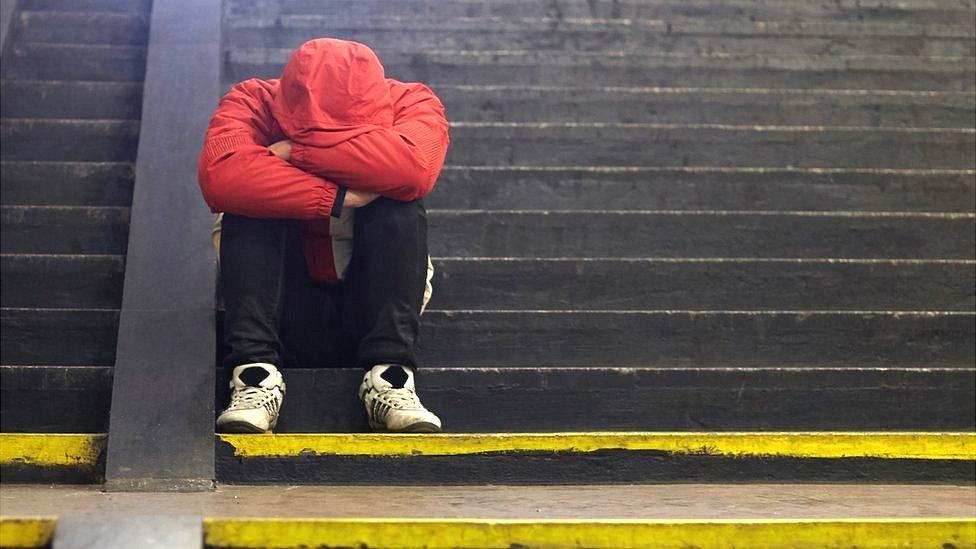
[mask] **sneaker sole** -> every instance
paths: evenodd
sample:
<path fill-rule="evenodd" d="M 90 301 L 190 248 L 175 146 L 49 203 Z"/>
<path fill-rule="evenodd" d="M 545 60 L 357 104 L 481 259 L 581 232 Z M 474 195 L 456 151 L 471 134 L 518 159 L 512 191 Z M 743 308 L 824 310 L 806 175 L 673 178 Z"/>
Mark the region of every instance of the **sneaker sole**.
<path fill-rule="evenodd" d="M 232 421 L 221 425 L 218 425 L 216 431 L 219 433 L 237 434 L 248 433 L 270 433 L 270 430 L 264 430 L 250 423 L 241 421 Z"/>
<path fill-rule="evenodd" d="M 442 429 L 435 424 L 428 422 L 418 422 L 410 425 L 402 429 L 394 431 L 385 428 L 385 426 L 375 424 L 371 422 L 371 427 L 374 432 L 393 433 L 440 433 Z"/>

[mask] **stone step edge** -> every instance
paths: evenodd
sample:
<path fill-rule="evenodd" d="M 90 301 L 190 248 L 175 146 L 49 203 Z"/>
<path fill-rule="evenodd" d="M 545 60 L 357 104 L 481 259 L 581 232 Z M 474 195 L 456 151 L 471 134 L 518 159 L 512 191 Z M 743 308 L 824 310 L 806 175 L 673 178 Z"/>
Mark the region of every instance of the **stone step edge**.
<path fill-rule="evenodd" d="M 476 547 L 579 546 L 632 548 L 651 547 L 687 547 L 690 542 L 697 547 L 764 546 L 772 539 L 790 539 L 792 543 L 810 547 L 827 546 L 851 546 L 862 547 L 927 545 L 951 547 L 976 545 L 976 517 L 846 518 L 824 519 L 539 519 L 425 518 L 321 518 L 203 517 L 204 546 L 249 548 L 338 546 L 359 547 L 391 546 L 402 547 Z M 0 546 L 45 547 L 54 541 L 57 517 L 0 516 Z"/>
<path fill-rule="evenodd" d="M 479 433 L 401 434 L 378 433 L 219 434 L 215 434 L 215 443 L 229 445 L 235 458 L 296 458 L 314 455 L 380 456 L 421 458 L 425 456 L 460 456 L 502 452 L 507 453 L 537 452 L 588 453 L 605 450 L 656 451 L 672 454 L 717 456 L 730 458 L 757 457 L 811 458 L 818 459 L 859 458 L 968 461 L 976 460 L 976 433 L 968 432 L 636 432 Z M 107 445 L 108 434 L 0 433 L 0 466 L 95 468 Z"/>

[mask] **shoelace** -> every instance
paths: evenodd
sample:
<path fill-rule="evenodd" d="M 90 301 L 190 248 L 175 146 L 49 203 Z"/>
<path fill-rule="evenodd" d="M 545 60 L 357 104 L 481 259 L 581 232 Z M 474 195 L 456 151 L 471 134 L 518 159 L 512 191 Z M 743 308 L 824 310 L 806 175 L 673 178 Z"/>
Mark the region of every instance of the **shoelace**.
<path fill-rule="evenodd" d="M 382 394 L 383 399 L 387 401 L 396 408 L 409 407 L 414 407 L 423 408 L 414 390 L 407 388 L 393 388 L 385 391 Z"/>
<path fill-rule="evenodd" d="M 269 399 L 273 399 L 273 395 L 272 390 L 261 387 L 251 387 L 249 386 L 233 391 L 231 402 L 227 409 L 228 410 L 251 409 L 264 406 Z"/>

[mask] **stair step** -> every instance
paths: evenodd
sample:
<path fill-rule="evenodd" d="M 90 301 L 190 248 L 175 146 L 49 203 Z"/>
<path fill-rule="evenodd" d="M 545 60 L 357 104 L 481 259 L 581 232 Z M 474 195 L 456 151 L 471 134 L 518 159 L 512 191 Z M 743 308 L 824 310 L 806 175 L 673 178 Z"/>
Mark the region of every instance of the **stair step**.
<path fill-rule="evenodd" d="M 514 166 L 498 167 L 447 165 L 441 173 L 435 191 L 424 199 L 428 208 L 459 209 L 575 209 L 583 205 L 589 208 L 663 210 L 815 210 L 976 212 L 976 170 L 833 170 L 811 169 L 751 169 L 684 167 L 662 168 L 631 166 L 604 167 L 572 166 L 560 167 Z"/>
<path fill-rule="evenodd" d="M 436 82 L 442 84 L 486 84 L 575 86 L 583 82 L 599 82 L 606 86 L 720 87 L 918 90 L 941 91 L 972 91 L 976 85 L 976 70 L 970 57 L 935 58 L 883 56 L 796 56 L 644 53 L 638 54 L 623 52 L 618 54 L 545 51 L 498 50 L 492 51 L 450 50 L 413 53 L 390 50 L 377 46 L 375 50 L 390 77 L 405 81 Z M 278 78 L 291 53 L 291 49 L 230 48 L 225 55 L 223 82 L 230 84 L 251 77 Z"/>
<path fill-rule="evenodd" d="M 83 540 L 105 547 L 114 539 L 194 540 L 179 547 L 236 547 L 240 548 L 365 547 L 492 548 L 529 547 L 614 547 L 620 549 L 770 547 L 785 539 L 801 547 L 967 547 L 976 543 L 976 519 L 958 517 L 971 504 L 972 492 L 969 486 L 792 484 L 774 484 L 551 486 L 331 486 L 289 486 L 283 496 L 281 486 L 221 485 L 216 491 L 178 494 L 106 492 L 97 486 L 2 486 L 8 512 L 0 521 L 8 545 L 22 547 L 61 545 Z M 266 508 L 274 501 L 273 518 Z M 78 509 L 94 510 L 79 516 Z"/>
<path fill-rule="evenodd" d="M 618 19 L 477 17 L 472 18 L 420 17 L 350 17 L 346 15 L 269 16 L 265 17 L 232 17 L 224 19 L 223 42 L 233 46 L 281 48 L 294 48 L 315 34 L 414 52 L 436 49 L 479 50 L 502 44 L 515 50 L 614 51 L 655 51 L 689 53 L 812 55 L 828 54 L 843 55 L 865 54 L 935 56 L 975 56 L 976 51 L 971 28 L 961 25 L 956 27 L 896 24 L 783 23 L 702 20 L 697 19 L 647 20 Z"/>
<path fill-rule="evenodd" d="M 422 364 L 417 374 L 418 393 L 426 406 L 441 417 L 446 432 L 619 431 L 646 430 L 689 431 L 889 430 L 973 430 L 976 407 L 971 397 L 976 387 L 976 369 L 858 367 L 816 368 L 753 367 L 685 368 L 622 367 L 427 368 Z M 283 371 L 289 389 L 275 432 L 369 432 L 365 412 L 357 393 L 364 372 L 357 368 L 302 369 L 289 367 Z M 216 405 L 220 409 L 229 402 L 229 372 L 221 369 L 218 374 Z M 10 430 L 31 431 L 57 420 L 19 416 Z M 30 377 L 11 373 L 3 382 L 15 392 L 19 377 Z M 59 395 L 37 395 L 35 408 Z"/>
<path fill-rule="evenodd" d="M 11 161 L 0 161 L 0 176 L 3 180 L 2 193 L 3 206 L 23 205 L 127 207 L 131 204 L 134 180 L 134 165 L 128 162 L 87 162 Z"/>
<path fill-rule="evenodd" d="M 424 315 L 419 350 L 421 364 L 440 367 L 543 366 L 693 365 L 703 367 L 744 365 L 759 366 L 838 366 L 849 365 L 901 367 L 922 364 L 934 366 L 971 367 L 976 361 L 976 325 L 973 313 L 891 311 L 838 312 L 828 311 L 518 311 L 489 310 L 449 311 L 428 310 Z"/>
<path fill-rule="evenodd" d="M 886 481 L 894 479 L 932 482 L 968 479 L 976 470 L 976 435 L 969 433 L 708 433 L 596 432 L 592 433 L 508 433 L 416 435 L 320 434 L 218 435 L 216 467 L 218 480 L 233 483 L 343 484 L 560 484 L 571 478 L 575 484 L 598 484 L 628 482 L 777 481 Z"/>
<path fill-rule="evenodd" d="M 917 127 L 972 128 L 976 125 L 976 112 L 972 93 L 905 92 L 884 94 L 849 90 L 802 90 L 624 87 L 496 86 L 461 86 L 432 84 L 452 120 L 475 122 L 599 122 L 681 124 L 727 124 L 799 126 Z"/>
<path fill-rule="evenodd" d="M 4 118 L 50 118 L 73 119 L 120 119 L 139 120 L 142 106 L 142 82 L 111 82 L 4 80 L 0 84 L 3 96 L 0 111 Z"/>
<path fill-rule="evenodd" d="M 216 440 L 216 472 L 219 482 L 241 483 L 434 485 L 531 484 L 562 484 L 570 477 L 576 485 L 642 482 L 737 482 L 750 481 L 889 482 L 893 480 L 912 482 L 959 483 L 976 473 L 976 434 L 961 432 L 783 432 L 773 433 L 751 432 L 612 432 L 558 433 L 350 434 L 217 435 Z M 16 481 L 41 481 L 70 474 L 98 478 L 106 440 L 104 435 L 36 434 L 0 433 L 0 462 L 5 478 Z"/>
<path fill-rule="evenodd" d="M 803 257 L 841 258 L 973 259 L 976 252 L 976 214 L 926 214 L 866 212 L 816 212 L 622 211 L 551 211 L 429 210 L 430 254 L 442 257 L 727 257 L 774 258 Z"/>
<path fill-rule="evenodd" d="M 0 433 L 0 468 L 5 482 L 42 482 L 84 484 L 100 482 L 104 476 L 105 450 L 108 437 L 104 434 L 38 433 Z M 35 547 L 47 547 L 45 543 Z M 9 544 L 4 540 L 5 548 Z"/>
<path fill-rule="evenodd" d="M 432 309 L 488 309 L 569 310 L 590 309 L 623 310 L 671 309 L 682 310 L 766 310 L 779 308 L 799 310 L 920 310 L 975 311 L 976 303 L 972 288 L 976 273 L 976 261 L 854 261 L 822 260 L 680 259 L 560 259 L 436 258 L 432 300 L 429 305 Z M 19 282 L 29 288 L 29 278 Z"/>
<path fill-rule="evenodd" d="M 41 11 L 73 12 L 80 11 L 111 12 L 135 12 L 148 13 L 152 4 L 152 0 L 18 0 L 18 8 L 22 10 Z"/>
<path fill-rule="evenodd" d="M 21 308 L 118 308 L 121 302 L 125 258 L 121 255 L 56 255 L 2 254 L 0 260 L 4 275 L 2 281 L 2 306 Z"/>
<path fill-rule="evenodd" d="M 3 206 L 0 211 L 4 236 L 0 253 L 57 253 L 80 254 L 126 254 L 129 219 L 129 208 L 116 207 L 9 206 Z"/>
<path fill-rule="evenodd" d="M 967 169 L 976 165 L 976 129 L 890 128 L 701 125 L 577 123 L 501 123 L 454 122 L 451 129 L 451 145 L 447 162 L 464 165 L 567 165 L 584 158 L 597 165 L 784 167 L 907 168 Z"/>
<path fill-rule="evenodd" d="M 0 131 L 3 139 L 2 158 L 9 160 L 116 161 L 134 160 L 136 156 L 140 123 L 135 120 L 30 119 L 3 118 Z"/>
<path fill-rule="evenodd" d="M 119 313 L 116 309 L 54 309 L 2 308 L 0 312 L 0 324 L 2 328 L 2 346 L 0 350 L 0 364 L 17 366 L 22 365 L 76 365 L 109 366 L 114 365 Z"/>
<path fill-rule="evenodd" d="M 647 19 L 697 18 L 715 20 L 769 21 L 774 20 L 796 21 L 853 22 L 878 21 L 953 25 L 972 20 L 975 8 L 972 2 L 963 1 L 950 4 L 928 0 L 890 3 L 843 0 L 826 4 L 814 1 L 792 2 L 737 0 L 672 0 L 650 3 L 640 0 L 604 1 L 562 0 L 558 2 L 522 2 L 518 0 L 487 1 L 481 0 L 444 2 L 437 0 L 410 0 L 391 3 L 380 0 L 338 0 L 325 3 L 315 0 L 282 0 L 272 3 L 258 3 L 248 0 L 229 0 L 225 6 L 225 15 L 229 17 L 293 15 L 300 14 L 341 14 L 348 17 L 403 16 L 439 18 L 450 17 L 491 17 L 615 18 Z"/>
<path fill-rule="evenodd" d="M 145 69 L 145 46 L 70 44 L 17 43 L 11 45 L 9 56 L 6 61 L 5 77 L 11 79 L 50 80 L 123 81 L 143 81 Z"/>
<path fill-rule="evenodd" d="M 36 11 L 20 10 L 15 25 L 18 40 L 25 42 L 114 45 L 144 45 L 148 40 L 148 12 L 62 11 Z M 943 41 L 937 41 L 934 47 L 944 47 L 953 48 L 948 43 L 940 46 Z"/>
<path fill-rule="evenodd" d="M 0 366 L 0 432 L 66 433 L 90 433 L 107 432 L 112 388 L 113 368 L 106 366 Z"/>

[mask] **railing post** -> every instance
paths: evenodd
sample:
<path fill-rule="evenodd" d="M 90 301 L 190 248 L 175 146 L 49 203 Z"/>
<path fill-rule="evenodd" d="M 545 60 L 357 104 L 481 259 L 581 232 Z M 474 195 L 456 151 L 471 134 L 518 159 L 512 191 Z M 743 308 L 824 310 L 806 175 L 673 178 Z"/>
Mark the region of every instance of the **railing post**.
<path fill-rule="evenodd" d="M 186 0 L 157 0 L 152 7 L 141 125 L 112 398 L 106 470 L 106 490 L 207 490 L 214 486 L 213 410 L 214 406 L 214 298 L 215 260 L 209 239 L 212 218 L 201 197 L 196 180 L 196 162 L 206 127 L 219 95 L 221 2 Z"/>

